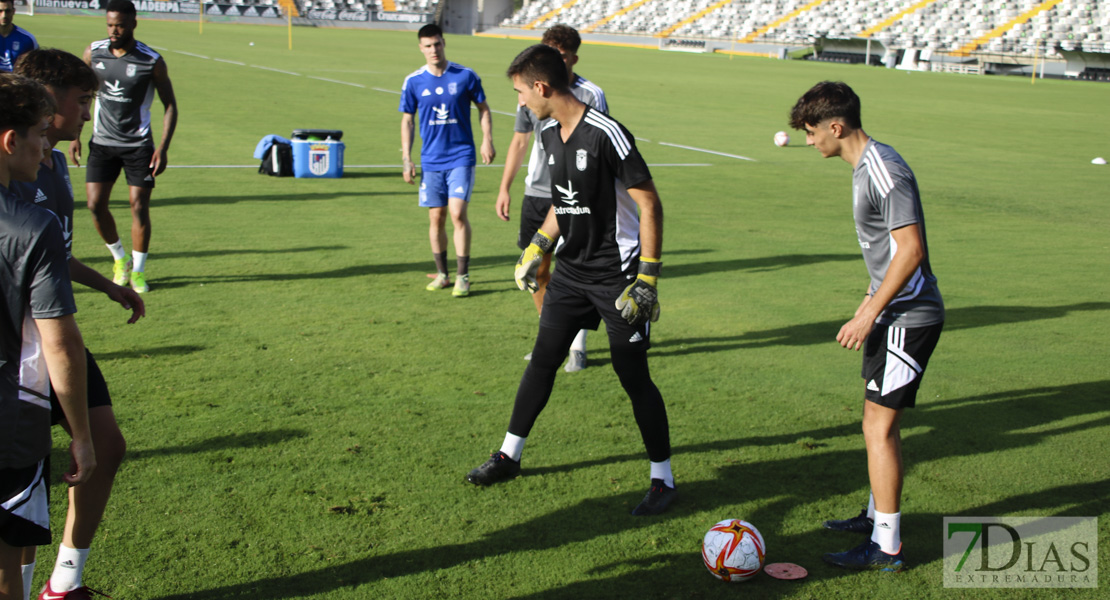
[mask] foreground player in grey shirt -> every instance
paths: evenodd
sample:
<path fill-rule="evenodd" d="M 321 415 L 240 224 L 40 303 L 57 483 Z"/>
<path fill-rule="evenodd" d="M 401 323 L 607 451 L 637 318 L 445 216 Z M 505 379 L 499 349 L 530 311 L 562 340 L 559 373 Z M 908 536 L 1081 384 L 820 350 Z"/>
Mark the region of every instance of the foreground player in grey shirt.
<path fill-rule="evenodd" d="M 943 302 L 930 265 L 923 212 L 915 176 L 901 156 L 890 147 L 873 140 L 862 130 L 859 98 L 848 85 L 838 82 L 821 82 L 809 90 L 794 106 L 789 120 L 793 128 L 806 131 L 807 144 L 815 147 L 825 158 L 839 156 L 854 167 L 852 197 L 857 236 L 870 277 L 866 292 L 852 319 L 841 327 L 836 339 L 845 349 L 864 350 L 862 375 L 865 383 L 863 426 L 872 496 L 868 508 L 852 519 L 825 521 L 825 528 L 871 535 L 862 545 L 845 552 L 825 554 L 824 561 L 843 568 L 899 571 L 905 567 L 900 534 L 900 498 L 903 481 L 900 432 L 900 421 L 904 408 L 912 408 L 925 368 L 939 338 L 945 316 Z"/>
<path fill-rule="evenodd" d="M 137 22 L 135 5 L 129 0 L 111 0 L 106 9 L 108 38 L 94 42 L 85 50 L 84 59 L 101 78 L 86 172 L 88 205 L 93 214 L 95 226 L 114 258 L 113 281 L 118 285 L 130 284 L 139 293 L 148 292 L 145 269 L 151 235 L 149 207 L 156 176 L 164 172 L 168 164 L 168 150 L 177 122 L 178 108 L 165 61 L 156 51 L 133 37 Z M 110 192 L 122 168 L 128 184 L 131 217 L 132 258 L 128 258 L 109 207 Z M 152 135 L 150 110 L 155 90 L 164 107 L 161 143 L 155 148 Z M 70 156 L 76 166 L 80 163 L 81 146 L 78 140 L 70 144 Z"/>

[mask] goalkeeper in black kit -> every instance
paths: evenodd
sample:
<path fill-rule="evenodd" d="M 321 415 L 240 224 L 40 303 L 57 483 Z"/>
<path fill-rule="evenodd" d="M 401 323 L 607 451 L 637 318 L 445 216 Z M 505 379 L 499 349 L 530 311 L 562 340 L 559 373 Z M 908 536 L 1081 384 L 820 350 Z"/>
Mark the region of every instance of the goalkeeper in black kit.
<path fill-rule="evenodd" d="M 489 460 L 466 475 L 469 482 L 484 486 L 517 477 L 525 441 L 550 396 L 556 374 L 580 328 L 595 329 L 604 319 L 610 343 L 612 365 L 629 397 L 650 463 L 651 488 L 632 515 L 661 514 L 677 496 L 670 464 L 669 426 L 663 398 L 651 379 L 647 360 L 651 323 L 658 319 L 657 284 L 661 269 L 662 207 L 647 166 L 637 149 L 632 135 L 618 122 L 582 103 L 570 91 L 566 69 L 558 50 L 538 44 L 519 54 L 507 70 L 521 103 L 533 111 L 539 119 L 555 119 L 541 132 L 540 140 L 547 155 L 553 190 L 552 209 L 516 266 L 515 278 L 520 289 L 536 290 L 535 274 L 544 254 L 556 248 L 559 264 L 546 290 L 537 340 L 519 387 L 504 444 Z"/>

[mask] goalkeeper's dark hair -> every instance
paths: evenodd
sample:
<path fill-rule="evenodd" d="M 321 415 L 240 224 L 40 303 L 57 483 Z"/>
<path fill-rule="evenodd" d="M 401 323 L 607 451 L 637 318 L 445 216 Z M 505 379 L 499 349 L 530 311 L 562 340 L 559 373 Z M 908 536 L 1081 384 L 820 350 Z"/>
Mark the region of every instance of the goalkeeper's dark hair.
<path fill-rule="evenodd" d="M 80 58 L 68 52 L 58 49 L 48 48 L 33 50 L 21 55 L 17 61 L 13 72 L 48 86 L 58 93 L 64 93 L 73 87 L 85 91 L 96 91 L 99 86 L 99 80 L 94 70 Z"/>
<path fill-rule="evenodd" d="M 541 40 L 542 44 L 553 46 L 565 52 L 576 54 L 581 44 L 581 38 L 577 30 L 565 24 L 556 24 L 547 30 L 544 34 Z"/>
<path fill-rule="evenodd" d="M 860 99 L 848 85 L 842 82 L 823 81 L 812 87 L 796 103 L 790 113 L 790 126 L 799 130 L 805 130 L 806 125 L 815 126 L 828 119 L 837 118 L 843 119 L 846 125 L 854 129 L 862 129 Z"/>
<path fill-rule="evenodd" d="M 8 73 L 0 73 L 0 131 L 13 130 L 21 137 L 26 138 L 30 128 L 39 125 L 44 117 L 52 117 L 55 111 L 55 104 L 52 97 L 43 85 L 25 77 Z"/>
<path fill-rule="evenodd" d="M 556 91 L 569 92 L 569 82 L 566 65 L 563 60 L 559 50 L 543 44 L 538 44 L 529 47 L 520 53 L 511 63 L 506 73 L 509 78 L 518 77 L 524 85 L 530 86 L 537 81 L 542 81 Z"/>
<path fill-rule="evenodd" d="M 137 11 L 135 6 L 131 0 L 110 0 L 105 8 L 105 12 L 115 12 L 135 18 L 137 14 Z"/>

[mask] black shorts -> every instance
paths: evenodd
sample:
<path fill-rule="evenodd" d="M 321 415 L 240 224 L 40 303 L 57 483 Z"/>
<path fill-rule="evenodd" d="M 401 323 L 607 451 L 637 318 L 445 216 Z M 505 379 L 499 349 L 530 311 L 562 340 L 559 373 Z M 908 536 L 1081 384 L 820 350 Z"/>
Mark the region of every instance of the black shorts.
<path fill-rule="evenodd" d="M 0 539 L 10 546 L 21 547 L 45 545 L 50 543 L 48 494 L 49 466 L 49 459 L 45 458 L 36 464 L 25 468 L 0 470 Z"/>
<path fill-rule="evenodd" d="M 525 195 L 522 200 L 521 209 L 520 227 L 518 235 L 518 247 L 522 250 L 527 248 L 535 234 L 543 224 L 550 210 L 552 203 L 551 198 L 538 197 Z"/>
<path fill-rule="evenodd" d="M 86 163 L 86 181 L 90 183 L 115 183 L 122 169 L 125 173 L 128 186 L 154 189 L 155 181 L 150 164 L 154 154 L 153 144 L 134 147 L 120 147 L 99 145 L 89 141 L 89 152 Z"/>
<path fill-rule="evenodd" d="M 865 400 L 893 409 L 911 408 L 915 406 L 916 395 L 929 360 L 937 344 L 943 327 L 943 323 L 922 327 L 910 328 L 876 325 L 864 344 L 862 375 L 865 382 Z"/>
<path fill-rule="evenodd" d="M 94 358 L 86 347 L 87 371 L 87 405 L 90 409 L 101 406 L 111 406 L 112 402 L 106 382 Z M 51 391 L 51 412 L 52 424 L 56 425 L 64 420 L 65 416 L 55 392 Z"/>
<path fill-rule="evenodd" d="M 616 347 L 644 351 L 650 349 L 650 322 L 635 327 L 629 324 L 615 307 L 615 302 L 623 291 L 624 287 L 606 289 L 580 286 L 559 276 L 557 269 L 546 289 L 540 320 L 540 326 L 571 330 L 589 329 L 596 330 L 600 322 L 604 319 L 611 348 Z"/>

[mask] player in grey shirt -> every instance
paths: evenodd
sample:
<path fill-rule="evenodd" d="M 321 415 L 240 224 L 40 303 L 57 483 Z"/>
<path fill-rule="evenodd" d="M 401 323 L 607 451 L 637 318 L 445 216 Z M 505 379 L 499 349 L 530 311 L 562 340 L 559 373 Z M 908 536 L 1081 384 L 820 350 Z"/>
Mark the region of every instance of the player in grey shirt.
<path fill-rule="evenodd" d="M 115 418 L 108 386 L 91 352 L 86 351 L 87 395 L 88 418 L 94 442 L 97 469 L 86 484 L 69 489 L 69 508 L 53 572 L 47 581 L 43 596 L 51 598 L 82 597 L 89 592 L 81 582 L 93 538 L 108 503 L 117 470 L 123 459 L 126 443 Z M 55 113 L 45 135 L 49 146 L 78 139 L 85 123 L 90 120 L 89 107 L 99 84 L 95 71 L 78 57 L 59 49 L 36 49 L 22 56 L 16 67 L 16 73 L 43 84 L 55 100 Z M 143 300 L 135 290 L 117 285 L 72 255 L 74 197 L 64 153 L 55 149 L 40 163 L 37 180 L 32 183 L 20 182 L 12 185 L 24 201 L 54 212 L 62 226 L 70 280 L 107 294 L 108 298 L 132 310 L 131 323 L 137 321 L 145 312 Z M 26 548 L 23 554 L 23 574 L 26 581 L 31 580 L 37 560 L 35 548 Z M 66 423 L 56 397 L 51 396 L 51 404 L 54 424 Z"/>
<path fill-rule="evenodd" d="M 540 130 L 552 120 L 540 120 L 526 106 L 518 106 L 513 138 L 510 143 L 496 205 L 496 213 L 504 221 L 510 220 L 511 186 L 520 167 L 529 136 L 534 133 L 535 139 L 529 163 L 521 209 L 521 218 L 517 245 L 522 250 L 526 248 L 546 217 L 551 204 L 552 193 L 547 154 L 540 143 Z M 573 72 L 578 60 L 577 51 L 581 44 L 581 38 L 576 30 L 566 25 L 557 24 L 547 30 L 542 39 L 543 44 L 559 50 L 567 67 L 572 95 L 595 110 L 608 114 L 608 107 L 604 93 L 600 87 Z M 582 329 L 574 340 L 568 360 L 564 368 L 568 372 L 576 372 L 586 367 L 586 330 Z M 532 295 L 537 311 L 541 311 L 547 283 L 550 279 L 551 253 L 546 254 L 537 274 L 538 290 Z"/>
<path fill-rule="evenodd" d="M 73 315 L 76 310 L 65 261 L 64 241 L 55 216 L 45 209 L 18 200 L 8 189 L 13 181 L 34 181 L 45 149 L 46 133 L 50 123 L 49 98 L 42 85 L 4 72 L 0 76 L 0 598 L 23 598 L 23 577 L 19 576 L 21 548 L 50 542 L 45 458 L 51 450 L 49 393 L 53 388 L 71 425 L 74 440 L 70 447 L 74 469 L 63 478 L 73 486 L 85 482 L 95 468 L 94 450 L 87 418 L 83 343 Z"/>
<path fill-rule="evenodd" d="M 85 50 L 84 59 L 97 73 L 101 80 L 86 173 L 88 202 L 97 229 L 113 256 L 113 281 L 118 285 L 130 284 L 139 294 L 149 291 L 145 270 L 151 235 L 149 207 L 156 176 L 164 172 L 168 164 L 168 150 L 177 122 L 178 108 L 165 61 L 157 52 L 133 37 L 137 25 L 135 5 L 129 0 L 111 0 L 106 8 L 107 39 L 94 42 Z M 109 206 L 111 191 L 122 168 L 128 182 L 132 221 L 132 254 L 129 261 Z M 165 107 L 161 143 L 155 148 L 153 140 L 150 109 L 155 91 Z M 81 143 L 76 140 L 70 145 L 70 156 L 76 165 L 80 163 Z"/>
<path fill-rule="evenodd" d="M 901 156 L 890 147 L 871 139 L 862 129 L 859 98 L 848 85 L 838 82 L 819 82 L 797 101 L 789 117 L 792 128 L 806 131 L 807 144 L 815 147 L 825 157 L 839 156 L 854 167 L 852 198 L 857 235 L 870 277 L 866 292 L 853 318 L 840 329 L 836 339 L 844 348 L 864 351 L 862 374 L 865 384 L 863 427 L 872 495 L 868 507 L 852 519 L 825 521 L 825 528 L 871 535 L 864 543 L 852 550 L 824 555 L 826 563 L 857 570 L 874 569 L 898 572 L 905 567 L 900 532 L 900 499 L 903 482 L 900 425 L 903 409 L 913 407 L 921 379 L 943 328 L 944 306 L 929 260 L 923 211 L 915 176 Z"/>

